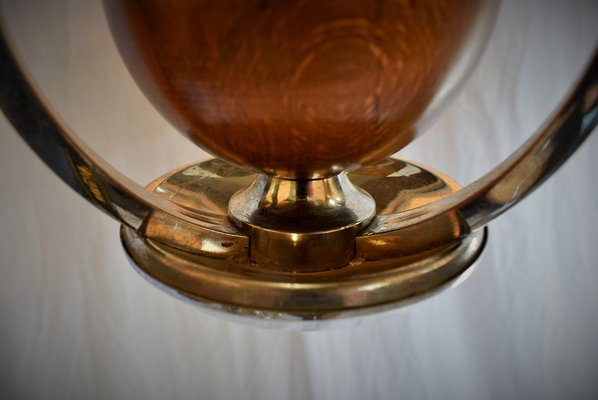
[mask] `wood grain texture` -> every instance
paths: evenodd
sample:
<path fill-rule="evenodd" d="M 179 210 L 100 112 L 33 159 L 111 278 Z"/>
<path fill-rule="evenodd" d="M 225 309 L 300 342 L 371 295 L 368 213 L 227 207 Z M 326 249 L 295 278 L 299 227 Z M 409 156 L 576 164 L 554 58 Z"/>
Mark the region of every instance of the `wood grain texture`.
<path fill-rule="evenodd" d="M 390 155 L 409 143 L 420 133 L 416 128 L 460 51 L 480 9 L 481 0 L 364 1 L 302 1 L 228 0 L 224 1 L 106 0 L 105 6 L 114 36 L 129 69 L 148 98 L 167 119 L 199 146 L 220 157 L 244 166 L 286 177 L 306 178 L 333 174 L 354 165 L 369 163 Z"/>

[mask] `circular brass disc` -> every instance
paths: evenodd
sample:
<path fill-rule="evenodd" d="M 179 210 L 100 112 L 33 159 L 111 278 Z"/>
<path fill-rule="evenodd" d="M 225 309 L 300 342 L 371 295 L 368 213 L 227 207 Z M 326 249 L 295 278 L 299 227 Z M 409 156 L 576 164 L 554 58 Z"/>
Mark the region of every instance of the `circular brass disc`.
<path fill-rule="evenodd" d="M 428 296 L 445 287 L 472 265 L 484 247 L 486 231 L 469 232 L 458 215 L 442 215 L 426 224 L 395 230 L 386 221 L 400 213 L 442 198 L 459 188 L 453 181 L 437 173 L 433 173 L 416 164 L 394 159 L 389 159 L 376 166 L 364 168 L 349 175 L 353 183 L 368 191 L 377 202 L 377 217 L 356 239 L 356 256 L 347 266 L 327 271 L 294 273 L 264 268 L 249 261 L 247 236 L 229 223 L 226 214 L 228 197 L 253 182 L 254 174 L 219 160 L 210 160 L 169 173 L 148 185 L 152 190 L 185 207 L 198 221 L 198 227 L 186 227 L 158 216 L 149 221 L 141 234 L 125 227 L 121 228 L 122 241 L 130 258 L 139 271 L 152 282 L 171 293 L 204 306 L 209 309 L 245 319 L 262 320 L 262 325 L 291 327 L 295 321 L 301 329 L 320 328 L 330 320 L 362 316 L 392 309 Z"/>

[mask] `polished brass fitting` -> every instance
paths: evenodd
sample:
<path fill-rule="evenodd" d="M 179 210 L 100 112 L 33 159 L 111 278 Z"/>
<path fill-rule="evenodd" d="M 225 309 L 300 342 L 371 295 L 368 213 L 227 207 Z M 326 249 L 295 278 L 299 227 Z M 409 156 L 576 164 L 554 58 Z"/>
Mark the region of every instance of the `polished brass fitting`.
<path fill-rule="evenodd" d="M 235 224 L 245 231 L 250 237 L 250 257 L 251 261 L 264 267 L 285 271 L 310 272 L 333 269 L 347 265 L 355 256 L 355 235 L 373 219 L 376 208 L 375 201 L 367 192 L 354 186 L 345 174 L 320 179 L 306 180 L 292 180 L 260 174 L 251 186 L 236 193 L 229 202 L 229 215 Z"/>

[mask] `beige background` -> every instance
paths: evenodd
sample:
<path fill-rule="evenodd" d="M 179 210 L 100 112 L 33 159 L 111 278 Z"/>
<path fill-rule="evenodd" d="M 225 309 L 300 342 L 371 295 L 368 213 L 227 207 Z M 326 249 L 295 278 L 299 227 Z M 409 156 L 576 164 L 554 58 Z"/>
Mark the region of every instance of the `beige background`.
<path fill-rule="evenodd" d="M 354 399 L 422 398 L 435 399 L 591 399 L 598 395 L 598 161 L 598 134 L 594 134 L 560 172 L 522 204 L 490 225 L 490 241 L 472 276 L 459 287 L 395 313 L 366 320 L 355 328 L 309 333 L 262 330 L 214 318 L 157 290 L 134 272 L 120 248 L 117 224 L 78 197 L 52 174 L 13 131 L 4 117 L 0 119 L 0 397 L 8 399 L 167 399 L 190 398 L 213 399 L 303 399 L 307 398 Z M 552 110 L 580 70 L 598 40 L 598 4 L 594 1 L 507 1 L 503 3 L 494 36 L 481 65 L 467 89 L 436 127 L 402 153 L 447 172 L 465 184 L 482 174 L 517 147 Z M 141 184 L 175 167 L 204 156 L 171 128 L 151 108 L 130 79 L 113 46 L 99 1 L 0 0 L 1 16 L 23 60 L 60 115 L 105 158 Z"/>

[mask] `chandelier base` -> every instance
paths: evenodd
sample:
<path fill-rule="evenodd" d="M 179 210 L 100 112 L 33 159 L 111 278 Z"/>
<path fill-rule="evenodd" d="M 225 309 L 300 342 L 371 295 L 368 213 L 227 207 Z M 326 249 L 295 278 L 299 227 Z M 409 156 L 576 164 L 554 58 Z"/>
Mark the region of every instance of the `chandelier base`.
<path fill-rule="evenodd" d="M 394 309 L 426 297 L 452 285 L 477 259 L 485 244 L 486 229 L 470 232 L 458 214 L 443 214 L 424 223 L 395 229 L 393 223 L 400 220 L 401 214 L 453 193 L 459 187 L 450 178 L 413 163 L 396 159 L 388 159 L 376 165 L 360 169 L 347 175 L 353 184 L 369 193 L 376 202 L 376 215 L 370 224 L 356 235 L 352 243 L 354 256 L 346 265 L 321 271 L 273 269 L 251 259 L 250 237 L 231 222 L 227 214 L 228 201 L 235 193 L 248 187 L 256 178 L 255 174 L 217 159 L 212 159 L 180 169 L 165 175 L 149 185 L 150 189 L 183 207 L 197 220 L 197 224 L 183 224 L 158 214 L 150 216 L 140 231 L 121 226 L 121 237 L 128 256 L 139 272 L 159 287 L 176 296 L 186 298 L 208 310 L 268 327 L 297 327 L 301 329 L 321 328 L 334 319 L 360 317 Z"/>

